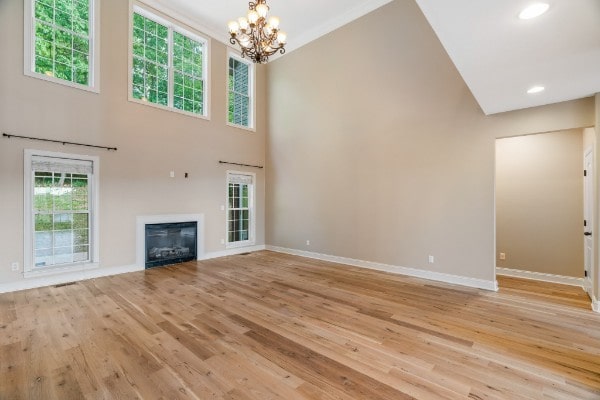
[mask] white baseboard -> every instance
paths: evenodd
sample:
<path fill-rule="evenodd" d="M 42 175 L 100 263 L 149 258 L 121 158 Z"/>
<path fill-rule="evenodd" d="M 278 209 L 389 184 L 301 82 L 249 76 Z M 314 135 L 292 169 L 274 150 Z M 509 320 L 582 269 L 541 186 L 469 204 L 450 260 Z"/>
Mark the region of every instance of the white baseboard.
<path fill-rule="evenodd" d="M 595 296 L 591 295 L 592 301 L 592 308 L 594 312 L 599 313 L 600 313 L 600 302 Z"/>
<path fill-rule="evenodd" d="M 590 297 L 591 299 L 593 295 L 593 287 L 592 281 L 589 276 L 584 278 L 583 279 L 583 285 L 582 283 L 583 288 L 588 294 Z"/>
<path fill-rule="evenodd" d="M 447 283 L 494 291 L 498 290 L 497 281 L 485 280 L 436 272 L 418 269 L 354 259 L 305 251 L 267 245 L 266 249 L 271 251 L 299 256 L 348 265 L 403 275 Z"/>
<path fill-rule="evenodd" d="M 253 246 L 243 247 L 239 247 L 228 249 L 221 251 L 212 252 L 206 253 L 200 256 L 197 260 L 207 260 L 222 257 L 241 254 L 243 253 L 252 252 L 258 251 L 267 249 L 265 245 L 255 245 Z"/>
<path fill-rule="evenodd" d="M 129 272 L 144 271 L 144 266 L 132 265 L 125 266 L 104 268 L 85 269 L 57 274 L 26 279 L 9 283 L 0 283 L 0 293 L 4 293 L 30 289 L 67 283 L 108 276 L 116 275 Z M 222 251 L 206 253 L 200 256 L 197 260 L 204 260 L 250 252 L 265 250 L 265 245 L 256 245 L 258 246 L 241 247 L 229 249 Z"/>
<path fill-rule="evenodd" d="M 16 282 L 0 284 L 0 293 L 5 293 L 48 286 L 102 277 L 137 271 L 142 271 L 145 269 L 136 265 L 130 265 L 128 266 L 124 266 L 104 268 L 99 268 L 68 272 L 60 274 L 45 276 L 37 278 L 25 279 Z"/>
<path fill-rule="evenodd" d="M 498 275 L 508 276 L 541 281 L 582 287 L 585 288 L 584 278 L 580 278 L 536 272 L 514 269 L 497 267 L 496 271 Z"/>

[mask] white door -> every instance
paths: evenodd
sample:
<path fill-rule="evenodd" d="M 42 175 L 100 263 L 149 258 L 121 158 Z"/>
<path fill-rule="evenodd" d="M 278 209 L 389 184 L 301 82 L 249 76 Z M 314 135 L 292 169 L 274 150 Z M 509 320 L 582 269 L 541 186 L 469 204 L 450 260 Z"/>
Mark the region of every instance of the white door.
<path fill-rule="evenodd" d="M 592 149 L 587 149 L 584 154 L 584 262 L 585 284 L 586 290 L 591 289 L 592 278 L 593 246 L 593 225 L 592 227 L 593 216 L 593 153 Z"/>

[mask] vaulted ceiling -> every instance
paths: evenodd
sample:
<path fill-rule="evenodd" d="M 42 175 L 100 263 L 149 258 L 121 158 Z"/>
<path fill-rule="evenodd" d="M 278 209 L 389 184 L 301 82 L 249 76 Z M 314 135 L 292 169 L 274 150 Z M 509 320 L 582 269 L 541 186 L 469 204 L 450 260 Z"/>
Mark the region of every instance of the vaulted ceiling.
<path fill-rule="evenodd" d="M 455 65 L 485 113 L 490 114 L 582 98 L 600 92 L 600 0 L 543 0 L 551 6 L 547 13 L 535 19 L 521 21 L 517 14 L 534 0 L 416 0 Z M 268 0 L 271 15 L 280 16 L 282 29 L 288 33 L 288 53 L 343 25 L 391 1 L 413 1 L 409 0 L 286 0 Z M 148 4 L 166 12 L 173 12 L 189 23 L 201 26 L 206 33 L 223 42 L 228 42 L 227 21 L 247 14 L 248 2 L 241 0 L 145 0 Z M 528 94 L 526 90 L 537 85 L 546 87 L 542 93 Z"/>

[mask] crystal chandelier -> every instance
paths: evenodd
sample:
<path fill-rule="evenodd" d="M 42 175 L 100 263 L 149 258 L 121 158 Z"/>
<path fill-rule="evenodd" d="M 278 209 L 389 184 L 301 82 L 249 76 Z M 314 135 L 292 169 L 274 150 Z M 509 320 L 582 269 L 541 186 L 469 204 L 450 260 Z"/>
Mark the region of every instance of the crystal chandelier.
<path fill-rule="evenodd" d="M 264 63 L 268 62 L 268 57 L 278 52 L 285 54 L 284 46 L 286 43 L 286 34 L 279 30 L 279 18 L 272 16 L 267 21 L 267 15 L 270 8 L 266 3 L 266 0 L 256 0 L 258 1 L 249 3 L 249 11 L 247 17 L 241 17 L 236 21 L 231 21 L 228 25 L 231 37 L 229 42 L 234 45 L 237 43 L 240 46 L 242 57 L 248 56 L 254 63 Z"/>

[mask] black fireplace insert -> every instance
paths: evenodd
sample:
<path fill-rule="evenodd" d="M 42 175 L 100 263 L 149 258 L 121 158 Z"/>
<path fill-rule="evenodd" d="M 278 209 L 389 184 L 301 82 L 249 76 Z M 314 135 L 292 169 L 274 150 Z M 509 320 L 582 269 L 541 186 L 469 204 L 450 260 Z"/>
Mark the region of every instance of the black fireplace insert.
<path fill-rule="evenodd" d="M 150 224 L 145 224 L 145 250 L 146 258 L 145 269 L 166 265 L 180 263 L 197 259 L 197 222 L 182 222 L 180 223 L 172 223 Z"/>

